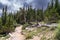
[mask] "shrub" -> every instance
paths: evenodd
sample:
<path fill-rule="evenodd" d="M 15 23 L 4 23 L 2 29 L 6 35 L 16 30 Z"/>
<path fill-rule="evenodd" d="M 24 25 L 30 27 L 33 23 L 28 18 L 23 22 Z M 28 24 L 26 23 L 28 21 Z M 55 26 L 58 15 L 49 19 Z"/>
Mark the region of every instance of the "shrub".
<path fill-rule="evenodd" d="M 58 40 L 60 40 L 60 24 L 59 22 L 56 32 L 56 37 L 54 37 Z"/>
<path fill-rule="evenodd" d="M 30 24 L 27 23 L 23 25 L 22 29 L 24 29 Z"/>

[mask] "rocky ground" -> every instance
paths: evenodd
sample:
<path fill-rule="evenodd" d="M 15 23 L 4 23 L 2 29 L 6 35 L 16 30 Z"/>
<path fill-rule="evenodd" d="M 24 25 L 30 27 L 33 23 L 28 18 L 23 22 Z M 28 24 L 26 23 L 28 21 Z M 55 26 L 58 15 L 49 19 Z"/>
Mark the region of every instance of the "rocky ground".
<path fill-rule="evenodd" d="M 26 28 L 23 32 L 22 27 L 24 26 L 21 25 L 17 27 L 16 27 L 14 32 L 8 34 L 11 36 L 5 40 L 53 40 L 54 40 L 55 32 L 54 28 L 53 31 L 51 28 L 41 27 L 37 27 L 39 28 L 35 27 L 31 28 L 27 29 Z M 0 40 L 4 40 L 2 39 L 0 39 Z M 30 37 L 30 38 L 29 39 L 29 37 Z M 28 39 L 26 39 L 26 38 L 27 38 Z"/>

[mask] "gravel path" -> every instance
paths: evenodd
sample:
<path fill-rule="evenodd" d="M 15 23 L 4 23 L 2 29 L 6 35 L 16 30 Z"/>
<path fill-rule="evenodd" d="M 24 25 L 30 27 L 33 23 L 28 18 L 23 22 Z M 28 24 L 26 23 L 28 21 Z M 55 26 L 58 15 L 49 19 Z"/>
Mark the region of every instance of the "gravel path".
<path fill-rule="evenodd" d="M 23 28 L 22 24 L 21 26 L 16 27 L 15 32 L 11 33 L 9 33 L 10 36 L 11 37 L 5 40 L 25 40 L 25 36 L 21 34 L 23 33 L 21 33 L 22 31 L 22 26 Z M 50 31 L 46 32 L 42 32 L 38 35 L 33 37 L 33 39 L 28 39 L 31 40 L 40 40 L 47 39 L 45 40 L 52 39 L 53 35 L 54 37 L 54 32 L 53 31 Z"/>
<path fill-rule="evenodd" d="M 22 28 L 22 26 L 18 26 L 20 27 L 16 27 L 15 32 L 11 33 L 9 33 L 10 36 L 11 37 L 5 40 L 24 40 L 25 39 L 24 35 L 21 34 Z"/>

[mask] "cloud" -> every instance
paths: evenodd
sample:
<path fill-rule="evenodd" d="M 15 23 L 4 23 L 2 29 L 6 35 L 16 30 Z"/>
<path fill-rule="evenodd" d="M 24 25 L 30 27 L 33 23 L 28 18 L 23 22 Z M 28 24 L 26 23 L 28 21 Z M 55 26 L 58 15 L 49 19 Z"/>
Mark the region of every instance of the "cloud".
<path fill-rule="evenodd" d="M 8 7 L 11 3 L 7 0 L 0 0 L 0 4 L 1 3 L 5 5 L 8 5 Z"/>
<path fill-rule="evenodd" d="M 2 13 L 2 10 L 0 8 L 0 13 Z"/>
<path fill-rule="evenodd" d="M 1 2 L 0 4 L 0 8 L 1 10 L 3 6 L 4 8 L 4 6 Z"/>
<path fill-rule="evenodd" d="M 19 9 L 20 7 L 24 7 L 23 6 L 22 4 L 25 3 L 21 0 L 0 0 L 0 4 L 5 5 L 9 6 L 8 7 L 8 11 L 15 11 Z M 2 6 L 2 8 L 3 8 L 3 7 Z"/>
<path fill-rule="evenodd" d="M 43 6 L 45 10 L 49 1 L 50 3 L 50 0 L 33 0 L 30 4 L 34 7 L 39 9 L 43 8 L 41 7 Z"/>
<path fill-rule="evenodd" d="M 2 14 L 1 15 L 2 11 L 0 8 L 0 17 Z"/>
<path fill-rule="evenodd" d="M 26 6 L 31 5 L 36 8 L 40 8 L 40 10 L 43 4 L 44 8 L 45 9 L 46 9 L 47 3 L 51 1 L 49 0 L 0 0 L 0 9 L 2 9 L 6 4 L 8 6 L 8 10 L 9 12 L 13 11 L 14 13 L 14 11 L 19 10 L 19 8 L 24 6 L 25 5 Z"/>

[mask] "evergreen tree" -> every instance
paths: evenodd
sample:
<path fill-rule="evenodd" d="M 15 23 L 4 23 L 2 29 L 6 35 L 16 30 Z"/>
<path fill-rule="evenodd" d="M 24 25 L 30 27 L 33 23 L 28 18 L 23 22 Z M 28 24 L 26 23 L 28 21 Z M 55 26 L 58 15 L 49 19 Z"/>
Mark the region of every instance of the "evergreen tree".
<path fill-rule="evenodd" d="M 54 5 L 54 1 L 52 0 L 51 0 L 51 7 L 52 9 Z"/>
<path fill-rule="evenodd" d="M 2 16 L 2 25 L 5 25 L 7 20 L 7 7 L 6 5 L 4 9 L 3 7 L 3 10 L 2 13 L 3 11 Z"/>
<path fill-rule="evenodd" d="M 58 8 L 59 2 L 58 1 L 60 0 L 55 0 L 55 8 Z"/>

